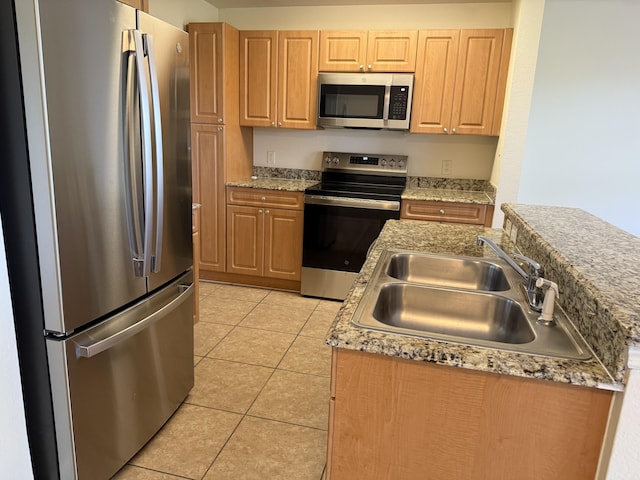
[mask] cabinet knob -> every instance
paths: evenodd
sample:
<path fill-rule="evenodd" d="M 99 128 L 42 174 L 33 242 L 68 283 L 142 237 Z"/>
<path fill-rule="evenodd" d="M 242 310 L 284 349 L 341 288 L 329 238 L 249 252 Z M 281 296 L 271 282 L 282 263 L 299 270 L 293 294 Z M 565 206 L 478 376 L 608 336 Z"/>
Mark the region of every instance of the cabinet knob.
<path fill-rule="evenodd" d="M 452 134 L 453 132 L 455 135 L 456 131 L 456 128 L 453 128 L 452 130 Z"/>
<path fill-rule="evenodd" d="M 217 131 L 221 131 L 224 129 L 221 127 L 217 127 Z"/>
<path fill-rule="evenodd" d="M 444 209 L 440 209 L 439 212 L 439 213 L 443 215 L 445 214 L 445 210 Z"/>
<path fill-rule="evenodd" d="M 448 133 L 448 129 L 446 127 L 443 129 L 444 133 Z"/>
<path fill-rule="evenodd" d="M 282 122 L 278 122 L 278 127 L 281 127 L 282 126 Z"/>
<path fill-rule="evenodd" d="M 218 118 L 218 123 L 223 123 L 223 119 L 222 118 Z"/>
<path fill-rule="evenodd" d="M 269 214 L 271 212 L 269 210 L 265 210 L 265 214 Z"/>
<path fill-rule="evenodd" d="M 368 65 L 368 70 L 371 71 L 372 69 L 372 65 Z"/>
<path fill-rule="evenodd" d="M 275 126 L 275 122 L 273 120 L 271 123 L 271 126 Z"/>
<path fill-rule="evenodd" d="M 364 65 L 360 65 L 359 67 L 360 71 L 364 71 Z"/>
<path fill-rule="evenodd" d="M 262 198 L 261 196 L 261 201 L 266 201 L 266 197 L 264 195 Z"/>
<path fill-rule="evenodd" d="M 262 209 L 259 209 L 258 212 L 260 214 L 264 213 L 263 212 Z"/>

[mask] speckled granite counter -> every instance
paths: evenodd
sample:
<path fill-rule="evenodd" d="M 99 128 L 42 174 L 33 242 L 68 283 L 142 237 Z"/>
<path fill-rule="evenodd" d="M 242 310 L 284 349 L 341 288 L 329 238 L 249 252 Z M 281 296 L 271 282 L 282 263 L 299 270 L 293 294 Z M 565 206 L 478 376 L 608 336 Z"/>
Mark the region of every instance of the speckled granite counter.
<path fill-rule="evenodd" d="M 522 253 L 535 259 L 546 268 L 545 276 L 559 284 L 560 289 L 559 302 L 618 383 L 623 381 L 629 355 L 639 356 L 640 352 L 640 239 L 580 209 L 544 206 L 514 205 L 502 205 L 506 217 L 505 230 L 513 230 L 517 247 Z"/>
<path fill-rule="evenodd" d="M 402 199 L 409 200 L 434 201 L 470 203 L 493 205 L 495 198 L 495 188 L 487 180 L 462 179 L 458 179 L 435 177 L 408 177 L 407 187 L 403 193 Z"/>
<path fill-rule="evenodd" d="M 291 179 L 271 178 L 251 178 L 242 180 L 227 182 L 226 185 L 238 187 L 264 189 L 286 191 L 304 191 L 305 189 L 318 183 L 318 181 L 310 180 Z"/>
<path fill-rule="evenodd" d="M 529 355 L 426 339 L 421 339 L 364 329 L 352 325 L 351 320 L 382 251 L 388 248 L 399 248 L 427 252 L 471 256 L 493 256 L 493 252 L 485 246 L 476 246 L 476 235 L 484 235 L 501 244 L 508 251 L 513 251 L 514 247 L 502 230 L 407 220 L 387 222 L 364 265 L 335 320 L 326 340 L 327 344 L 334 347 L 350 349 L 476 370 L 536 379 L 542 379 L 565 383 L 618 390 L 622 388 L 621 382 L 615 381 L 597 358 L 585 362 Z"/>

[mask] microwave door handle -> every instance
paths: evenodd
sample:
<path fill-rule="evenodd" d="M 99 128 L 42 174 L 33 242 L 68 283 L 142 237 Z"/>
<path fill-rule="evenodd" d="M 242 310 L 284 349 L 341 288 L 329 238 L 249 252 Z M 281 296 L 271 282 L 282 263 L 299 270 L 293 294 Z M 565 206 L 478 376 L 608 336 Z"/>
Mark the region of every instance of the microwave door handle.
<path fill-rule="evenodd" d="M 388 124 L 389 116 L 389 107 L 391 90 L 391 86 L 388 82 L 385 86 L 384 102 L 383 107 L 383 119 L 385 126 Z"/>

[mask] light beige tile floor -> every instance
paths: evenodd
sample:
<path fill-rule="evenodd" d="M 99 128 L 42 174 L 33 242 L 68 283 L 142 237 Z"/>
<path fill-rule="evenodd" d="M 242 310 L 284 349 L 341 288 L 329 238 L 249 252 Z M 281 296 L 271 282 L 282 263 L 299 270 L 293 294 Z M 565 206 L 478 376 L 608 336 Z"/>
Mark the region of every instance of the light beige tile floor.
<path fill-rule="evenodd" d="M 341 304 L 337 302 L 308 298 L 292 293 L 206 282 L 201 282 L 201 320 L 194 328 L 194 358 L 195 384 L 184 403 L 152 440 L 115 476 L 112 480 L 322 480 L 324 471 L 326 451 L 331 351 L 322 341 Z"/>

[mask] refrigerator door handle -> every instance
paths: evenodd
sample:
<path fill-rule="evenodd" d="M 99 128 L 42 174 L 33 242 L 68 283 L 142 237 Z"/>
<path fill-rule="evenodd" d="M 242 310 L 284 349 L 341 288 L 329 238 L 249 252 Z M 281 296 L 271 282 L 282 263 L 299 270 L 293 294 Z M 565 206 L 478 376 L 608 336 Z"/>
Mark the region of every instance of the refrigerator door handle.
<path fill-rule="evenodd" d="M 153 138 L 155 145 L 155 170 L 156 174 L 155 183 L 156 200 L 155 239 L 155 247 L 152 259 L 151 272 L 160 272 L 162 250 L 164 211 L 164 175 L 163 152 L 163 142 L 159 93 L 159 85 L 153 43 L 153 36 L 144 33 L 143 37 L 146 49 L 148 60 L 149 75 L 153 116 Z"/>
<path fill-rule="evenodd" d="M 140 110 L 142 154 L 144 185 L 144 234 L 142 266 L 142 272 L 143 276 L 148 276 L 151 272 L 151 260 L 154 201 L 153 196 L 153 156 L 151 122 L 151 117 L 149 105 L 150 94 L 144 67 L 145 59 L 145 50 L 142 35 L 137 29 L 132 32 L 134 36 L 136 67 L 140 100 Z"/>
<path fill-rule="evenodd" d="M 138 167 L 141 163 L 140 154 L 140 143 L 141 139 L 139 121 L 140 117 L 138 99 L 139 92 L 138 90 L 139 84 L 136 73 L 136 51 L 134 35 L 134 30 L 125 30 L 123 34 L 122 42 L 123 46 L 122 50 L 125 70 L 125 78 L 124 83 L 125 93 L 123 110 L 124 114 L 124 143 L 125 167 L 127 186 L 127 196 L 130 227 L 130 243 L 135 275 L 139 277 L 144 276 L 143 269 L 143 262 L 144 248 L 142 234 L 144 220 L 139 207 L 141 200 L 139 187 L 140 183 Z"/>
<path fill-rule="evenodd" d="M 77 357 L 91 358 L 117 345 L 150 326 L 153 323 L 171 312 L 189 298 L 193 290 L 193 284 L 185 285 L 178 285 L 179 293 L 175 298 L 152 314 L 125 328 L 103 339 L 92 341 L 90 336 L 81 336 L 76 340 L 74 340 L 76 353 Z"/>

